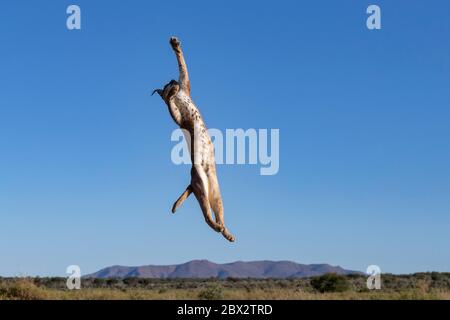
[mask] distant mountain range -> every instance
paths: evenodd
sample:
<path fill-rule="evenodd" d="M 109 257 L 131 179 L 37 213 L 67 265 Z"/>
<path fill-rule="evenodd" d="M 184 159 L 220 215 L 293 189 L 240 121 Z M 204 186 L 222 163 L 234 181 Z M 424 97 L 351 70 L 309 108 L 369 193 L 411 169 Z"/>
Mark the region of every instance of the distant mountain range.
<path fill-rule="evenodd" d="M 118 266 L 111 266 L 84 277 L 89 278 L 126 278 L 130 277 L 147 278 L 209 278 L 213 277 L 220 278 L 226 278 L 230 277 L 239 278 L 296 278 L 316 276 L 328 273 L 346 274 L 361 273 L 356 271 L 346 270 L 338 266 L 333 266 L 326 264 L 312 264 L 308 265 L 295 263 L 290 261 L 257 261 L 247 262 L 239 261 L 231 263 L 222 264 L 218 264 L 205 260 L 194 260 L 183 264 L 159 266 L 155 265 L 140 266 L 136 267 Z"/>

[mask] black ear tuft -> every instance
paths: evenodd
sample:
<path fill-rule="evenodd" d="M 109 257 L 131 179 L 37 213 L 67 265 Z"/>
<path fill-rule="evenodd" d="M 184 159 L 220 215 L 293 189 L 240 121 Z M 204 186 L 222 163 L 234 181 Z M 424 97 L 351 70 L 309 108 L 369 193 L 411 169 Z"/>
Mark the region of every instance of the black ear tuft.
<path fill-rule="evenodd" d="M 161 96 L 163 91 L 160 89 L 155 89 L 152 94 L 152 96 L 156 93 L 157 93 Z"/>

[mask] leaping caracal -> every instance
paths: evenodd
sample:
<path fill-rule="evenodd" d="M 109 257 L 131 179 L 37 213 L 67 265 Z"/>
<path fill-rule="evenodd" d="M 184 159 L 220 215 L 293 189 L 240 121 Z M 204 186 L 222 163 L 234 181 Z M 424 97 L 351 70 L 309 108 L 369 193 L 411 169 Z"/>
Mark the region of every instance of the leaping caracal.
<path fill-rule="evenodd" d="M 190 94 L 190 83 L 187 69 L 180 42 L 176 37 L 171 37 L 170 42 L 171 46 L 177 58 L 179 70 L 179 81 L 172 80 L 161 89 L 157 89 L 153 93 L 158 93 L 167 105 L 171 116 L 175 122 L 185 133 L 186 140 L 190 150 L 192 164 L 191 173 L 191 182 L 184 192 L 173 205 L 172 212 L 174 213 L 181 204 L 182 204 L 193 192 L 199 203 L 207 224 L 214 230 L 221 233 L 229 241 L 234 242 L 235 238 L 225 227 L 223 215 L 223 205 L 218 181 L 216 173 L 214 154 L 214 147 L 209 136 L 204 122 L 197 107 L 192 100 Z M 215 215 L 215 221 L 212 219 L 211 208 Z"/>

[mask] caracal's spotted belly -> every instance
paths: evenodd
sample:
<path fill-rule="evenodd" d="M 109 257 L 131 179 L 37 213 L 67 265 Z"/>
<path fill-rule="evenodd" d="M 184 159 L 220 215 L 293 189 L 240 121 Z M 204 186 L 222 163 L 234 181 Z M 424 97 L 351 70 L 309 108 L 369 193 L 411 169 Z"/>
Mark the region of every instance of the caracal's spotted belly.
<path fill-rule="evenodd" d="M 182 129 L 186 129 L 190 135 L 190 139 L 186 136 L 186 140 L 190 143 L 189 147 L 191 152 L 191 160 L 194 165 L 200 165 L 208 171 L 208 165 L 215 163 L 214 158 L 214 150 L 213 145 L 207 131 L 207 129 L 199 111 L 190 97 L 182 91 L 180 90 L 175 97 L 175 103 L 181 113 L 182 119 Z"/>

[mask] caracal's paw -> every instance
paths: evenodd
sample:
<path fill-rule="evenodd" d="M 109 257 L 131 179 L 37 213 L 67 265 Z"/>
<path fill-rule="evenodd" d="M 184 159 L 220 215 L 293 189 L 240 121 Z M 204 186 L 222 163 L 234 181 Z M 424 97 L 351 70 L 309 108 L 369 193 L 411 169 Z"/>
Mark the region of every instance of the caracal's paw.
<path fill-rule="evenodd" d="M 170 43 L 172 47 L 172 49 L 178 52 L 181 50 L 181 43 L 177 37 L 171 37 L 170 39 Z"/>
<path fill-rule="evenodd" d="M 231 242 L 235 242 L 236 239 L 235 238 L 232 234 L 230 234 L 226 228 L 222 231 L 222 234 L 227 240 Z"/>

